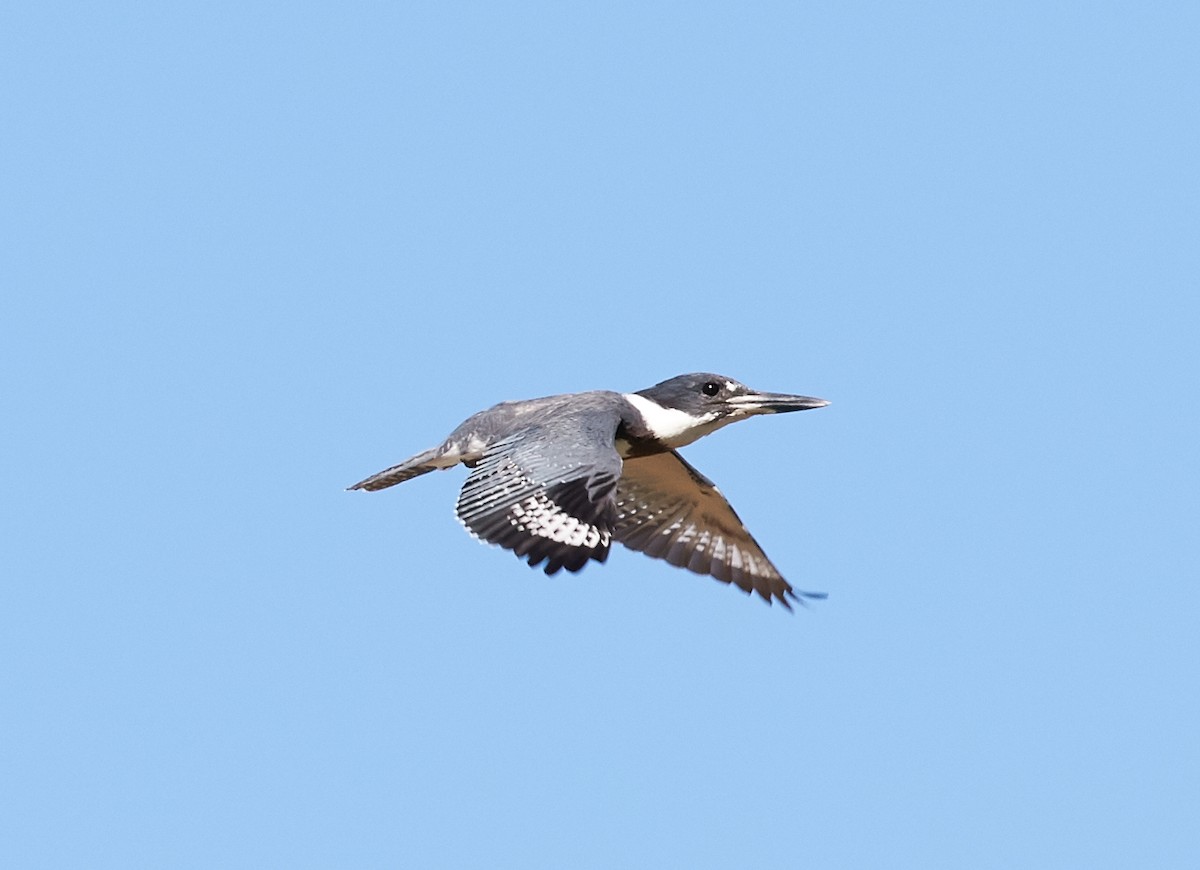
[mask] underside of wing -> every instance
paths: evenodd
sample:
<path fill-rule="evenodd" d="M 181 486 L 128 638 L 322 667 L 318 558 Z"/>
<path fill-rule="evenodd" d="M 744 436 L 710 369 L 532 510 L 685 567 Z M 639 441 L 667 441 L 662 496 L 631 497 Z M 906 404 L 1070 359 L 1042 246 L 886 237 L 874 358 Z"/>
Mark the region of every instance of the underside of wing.
<path fill-rule="evenodd" d="M 608 554 L 616 517 L 615 492 L 622 465 L 613 443 L 617 420 L 598 422 L 593 415 L 577 423 L 559 418 L 552 427 L 532 427 L 491 445 L 466 480 L 457 504 L 457 515 L 467 529 L 478 538 L 513 551 L 534 567 L 545 563 L 544 572 L 551 575 L 562 569 L 574 572 L 583 568 L 589 560 L 604 561 Z"/>
<path fill-rule="evenodd" d="M 790 610 L 789 598 L 823 596 L 795 591 L 774 566 L 714 484 L 673 451 L 626 459 L 616 495 L 617 517 L 614 536 L 621 544 L 650 556 L 736 586 L 748 593 L 754 591 L 768 602 L 777 601 Z"/>

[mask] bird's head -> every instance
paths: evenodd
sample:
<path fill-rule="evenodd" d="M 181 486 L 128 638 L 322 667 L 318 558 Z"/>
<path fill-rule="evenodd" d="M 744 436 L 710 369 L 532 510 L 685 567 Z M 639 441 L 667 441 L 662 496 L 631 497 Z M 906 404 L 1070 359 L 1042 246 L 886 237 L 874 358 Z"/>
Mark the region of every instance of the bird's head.
<path fill-rule="evenodd" d="M 671 378 L 632 395 L 647 401 L 644 405 L 635 401 L 648 425 L 659 440 L 671 447 L 683 446 L 727 424 L 759 414 L 781 413 L 818 408 L 830 404 L 825 400 L 806 396 L 756 391 L 733 379 L 712 373 L 692 373 Z"/>

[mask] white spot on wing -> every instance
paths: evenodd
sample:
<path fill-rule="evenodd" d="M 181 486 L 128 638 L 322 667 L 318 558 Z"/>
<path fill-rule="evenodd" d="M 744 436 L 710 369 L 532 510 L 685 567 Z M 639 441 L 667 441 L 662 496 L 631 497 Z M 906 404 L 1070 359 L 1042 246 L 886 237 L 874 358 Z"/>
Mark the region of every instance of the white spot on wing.
<path fill-rule="evenodd" d="M 607 546 L 610 541 L 610 533 L 570 515 L 543 493 L 537 493 L 512 506 L 509 511 L 509 523 L 518 530 L 533 535 L 543 537 L 568 546 L 593 548 L 600 544 Z"/>

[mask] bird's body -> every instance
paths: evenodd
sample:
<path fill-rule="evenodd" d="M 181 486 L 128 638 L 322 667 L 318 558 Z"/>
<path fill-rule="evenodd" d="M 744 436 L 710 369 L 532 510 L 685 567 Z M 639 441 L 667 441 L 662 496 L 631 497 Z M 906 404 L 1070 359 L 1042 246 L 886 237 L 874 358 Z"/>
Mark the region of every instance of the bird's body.
<path fill-rule="evenodd" d="M 726 424 L 754 415 L 822 407 L 826 401 L 807 397 L 754 392 L 727 377 L 702 373 L 676 377 L 637 393 L 596 391 L 501 403 L 467 418 L 442 444 L 353 485 L 350 489 L 380 490 L 433 470 L 464 464 L 472 469 L 458 500 L 456 514 L 472 535 L 510 550 L 549 573 L 581 570 L 589 560 L 605 561 L 612 541 L 698 573 L 706 574 L 790 607 L 789 598 L 822 596 L 795 591 L 777 571 L 715 486 L 675 451 Z"/>

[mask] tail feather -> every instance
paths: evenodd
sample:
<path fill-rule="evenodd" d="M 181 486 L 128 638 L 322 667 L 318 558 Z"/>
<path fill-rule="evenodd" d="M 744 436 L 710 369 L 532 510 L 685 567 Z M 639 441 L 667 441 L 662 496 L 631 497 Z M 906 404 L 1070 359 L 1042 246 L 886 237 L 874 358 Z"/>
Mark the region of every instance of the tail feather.
<path fill-rule="evenodd" d="M 446 463 L 438 461 L 440 452 L 437 447 L 418 454 L 399 464 L 375 474 L 347 488 L 349 490 L 360 490 L 375 491 L 387 488 L 440 468 L 448 467 Z"/>

